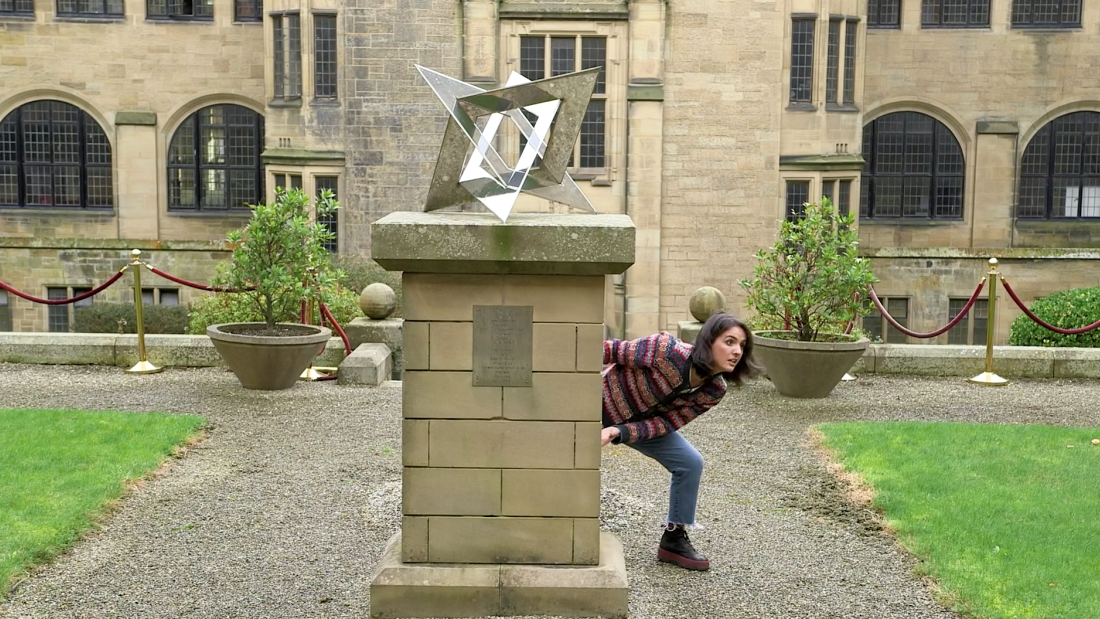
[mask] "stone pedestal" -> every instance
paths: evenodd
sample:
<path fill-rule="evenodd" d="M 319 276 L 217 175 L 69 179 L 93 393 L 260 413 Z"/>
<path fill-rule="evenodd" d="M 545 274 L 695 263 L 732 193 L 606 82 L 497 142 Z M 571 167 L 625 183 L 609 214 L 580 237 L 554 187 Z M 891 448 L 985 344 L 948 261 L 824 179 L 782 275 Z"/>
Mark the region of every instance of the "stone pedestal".
<path fill-rule="evenodd" d="M 403 271 L 404 351 L 403 421 L 403 530 L 383 559 L 371 585 L 372 617 L 456 617 L 513 614 L 626 617 L 626 580 L 621 548 L 613 537 L 599 532 L 601 379 L 605 275 L 624 271 L 634 259 L 634 227 L 625 215 L 512 215 L 506 225 L 489 214 L 400 212 L 372 224 L 372 257 L 386 269 Z"/>

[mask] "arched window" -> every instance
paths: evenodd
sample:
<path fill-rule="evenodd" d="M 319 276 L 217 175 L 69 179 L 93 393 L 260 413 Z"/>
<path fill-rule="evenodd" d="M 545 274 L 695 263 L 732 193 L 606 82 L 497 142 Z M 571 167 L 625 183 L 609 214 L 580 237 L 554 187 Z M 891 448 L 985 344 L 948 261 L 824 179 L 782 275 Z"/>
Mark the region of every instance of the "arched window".
<path fill-rule="evenodd" d="M 91 115 L 66 102 L 45 100 L 27 103 L 8 114 L 0 123 L 0 207 L 53 208 L 111 208 L 113 203 L 111 147 L 103 130 Z"/>
<path fill-rule="evenodd" d="M 1062 116 L 1045 125 L 1030 141 L 1023 154 L 1019 194 L 1018 218 L 1100 218 L 1100 112 L 1077 112 Z"/>
<path fill-rule="evenodd" d="M 244 210 L 264 197 L 263 164 L 260 156 L 263 148 L 263 116 L 239 105 L 222 104 L 203 108 L 187 118 L 177 129 L 170 142 L 168 157 L 168 177 L 169 209 L 176 211 L 211 211 Z"/>
<path fill-rule="evenodd" d="M 962 150 L 956 138 L 944 124 L 925 114 L 913 112 L 897 112 L 880 117 L 864 127 L 862 153 L 865 160 L 861 184 L 860 217 L 879 218 L 914 218 L 959 219 L 963 216 L 964 164 Z"/>

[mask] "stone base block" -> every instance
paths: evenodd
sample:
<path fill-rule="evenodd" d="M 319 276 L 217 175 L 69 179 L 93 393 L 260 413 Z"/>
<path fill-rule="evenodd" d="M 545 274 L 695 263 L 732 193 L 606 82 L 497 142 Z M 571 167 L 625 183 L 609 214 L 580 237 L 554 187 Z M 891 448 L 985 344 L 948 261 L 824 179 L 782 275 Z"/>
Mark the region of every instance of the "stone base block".
<path fill-rule="evenodd" d="M 702 322 L 691 320 L 693 321 L 679 321 L 677 324 L 677 337 L 683 341 L 693 344 L 701 330 L 703 324 Z"/>
<path fill-rule="evenodd" d="M 392 375 L 392 358 L 389 349 L 385 344 L 360 344 L 339 366 L 338 375 L 338 384 L 377 386 L 389 379 Z"/>
<path fill-rule="evenodd" d="M 354 318 L 348 325 L 342 325 L 354 351 L 360 344 L 369 343 L 377 343 L 384 344 L 389 347 L 393 361 L 393 380 L 400 380 L 404 367 L 403 342 L 402 337 L 404 322 L 402 318 L 390 318 L 379 320 L 374 320 L 364 317 Z"/>
<path fill-rule="evenodd" d="M 370 589 L 370 617 L 377 619 L 423 617 L 469 617 L 543 615 L 579 617 L 627 618 L 628 585 L 622 544 L 609 532 L 600 532 L 600 561 L 598 566 L 482 565 L 458 564 L 418 564 L 401 562 L 401 534 L 397 534 L 390 541 L 377 567 Z"/>

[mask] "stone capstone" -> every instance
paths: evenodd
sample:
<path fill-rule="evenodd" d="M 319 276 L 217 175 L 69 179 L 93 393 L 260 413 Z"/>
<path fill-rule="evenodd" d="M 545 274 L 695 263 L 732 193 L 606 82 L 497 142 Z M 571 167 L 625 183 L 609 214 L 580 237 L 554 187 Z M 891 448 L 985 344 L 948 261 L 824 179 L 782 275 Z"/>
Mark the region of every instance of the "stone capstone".
<path fill-rule="evenodd" d="M 394 212 L 371 224 L 372 258 L 387 270 L 422 273 L 577 275 L 622 274 L 635 260 L 635 226 L 627 215 L 566 215 L 519 213 L 511 215 L 505 224 L 493 214 L 437 212 Z"/>

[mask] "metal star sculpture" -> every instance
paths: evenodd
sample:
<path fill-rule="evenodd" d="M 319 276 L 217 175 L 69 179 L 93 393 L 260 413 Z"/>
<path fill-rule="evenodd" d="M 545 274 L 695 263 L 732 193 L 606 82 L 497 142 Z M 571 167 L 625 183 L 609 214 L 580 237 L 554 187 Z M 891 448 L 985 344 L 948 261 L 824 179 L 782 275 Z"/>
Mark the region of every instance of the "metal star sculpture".
<path fill-rule="evenodd" d="M 487 91 L 417 65 L 418 70 L 447 109 L 450 116 L 425 206 L 426 211 L 466 204 L 475 199 L 506 222 L 520 192 L 527 193 L 594 213 L 594 208 L 566 171 L 600 68 L 595 68 L 533 82 L 513 72 L 503 88 Z M 493 145 L 501 123 L 506 117 L 514 123 L 527 141 L 514 167 L 508 165 Z"/>

